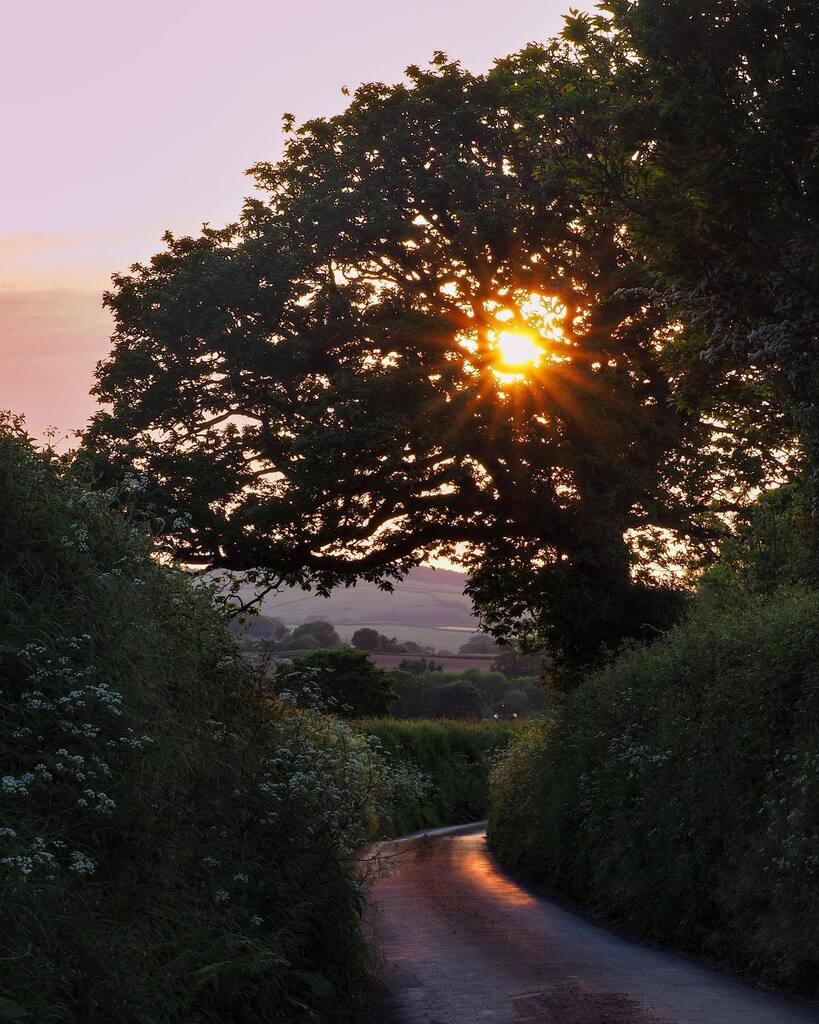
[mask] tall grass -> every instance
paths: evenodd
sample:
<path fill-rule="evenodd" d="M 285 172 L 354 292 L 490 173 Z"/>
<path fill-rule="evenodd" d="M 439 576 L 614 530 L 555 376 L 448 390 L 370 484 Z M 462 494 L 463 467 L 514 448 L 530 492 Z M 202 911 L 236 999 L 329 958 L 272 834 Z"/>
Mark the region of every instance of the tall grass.
<path fill-rule="evenodd" d="M 819 992 L 819 707 L 819 593 L 794 586 L 767 596 L 748 596 L 720 609 L 711 603 L 661 641 L 618 658 L 570 697 L 554 722 L 529 729 L 494 772 L 489 839 L 502 859 L 563 887 L 581 901 L 631 925 L 647 935 L 725 958 L 797 987 Z"/>
<path fill-rule="evenodd" d="M 421 829 L 483 819 L 488 807 L 488 775 L 493 760 L 509 742 L 513 725 L 501 722 L 442 720 L 416 720 L 372 719 L 356 723 L 357 730 L 376 738 L 389 756 L 419 769 L 429 781 L 426 798 L 420 803 L 414 791 L 404 796 L 398 792 L 381 830 L 396 835 Z"/>

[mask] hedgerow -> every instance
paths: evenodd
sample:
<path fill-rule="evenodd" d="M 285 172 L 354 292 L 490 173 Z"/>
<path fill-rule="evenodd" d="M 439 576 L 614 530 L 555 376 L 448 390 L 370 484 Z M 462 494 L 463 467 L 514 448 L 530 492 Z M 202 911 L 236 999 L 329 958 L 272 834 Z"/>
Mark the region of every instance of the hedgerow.
<path fill-rule="evenodd" d="M 503 860 L 565 889 L 580 901 L 655 938 L 731 960 L 798 988 L 819 991 L 819 642 L 819 594 L 807 587 L 783 586 L 771 594 L 750 593 L 718 606 L 711 585 L 697 613 L 653 645 L 627 653 L 587 680 L 553 719 L 528 730 L 493 772 L 489 841 Z"/>
<path fill-rule="evenodd" d="M 383 835 L 397 835 L 424 828 L 441 826 L 483 819 L 487 814 L 489 769 L 500 751 L 508 745 L 513 727 L 508 723 L 479 721 L 371 719 L 356 723 L 355 728 L 361 733 L 375 738 L 392 763 L 405 766 L 410 776 L 419 771 L 427 782 L 426 788 L 397 787 L 391 805 L 380 826 Z"/>
<path fill-rule="evenodd" d="M 151 537 L 113 508 L 119 495 L 86 491 L 51 455 L 35 452 L 16 424 L 0 426 L 0 912 L 0 1019 L 101 1024 L 314 1021 L 332 1019 L 366 968 L 358 924 L 365 880 L 354 868 L 354 853 L 370 838 L 381 806 L 392 802 L 394 788 L 412 789 L 414 780 L 343 723 L 269 692 L 263 680 L 245 667 L 208 589 L 153 559 Z"/>

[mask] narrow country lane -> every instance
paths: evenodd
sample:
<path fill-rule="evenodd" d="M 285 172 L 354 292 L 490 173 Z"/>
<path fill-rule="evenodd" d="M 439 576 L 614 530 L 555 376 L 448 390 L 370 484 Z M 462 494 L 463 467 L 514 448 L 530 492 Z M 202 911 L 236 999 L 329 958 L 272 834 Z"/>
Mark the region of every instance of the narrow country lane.
<path fill-rule="evenodd" d="M 368 924 L 382 960 L 379 989 L 359 1015 L 359 1024 L 591 1024 L 818 1024 L 819 1008 L 761 991 L 680 956 L 626 940 L 526 890 L 499 869 L 488 852 L 483 827 L 471 826 L 389 844 L 384 851 L 394 861 L 390 873 L 375 884 Z"/>

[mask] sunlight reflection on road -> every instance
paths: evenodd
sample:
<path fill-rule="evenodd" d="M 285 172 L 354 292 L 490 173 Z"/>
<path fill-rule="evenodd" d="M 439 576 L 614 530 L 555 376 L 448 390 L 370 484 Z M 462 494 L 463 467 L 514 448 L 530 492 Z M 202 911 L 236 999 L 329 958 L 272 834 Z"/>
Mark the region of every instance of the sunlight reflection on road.
<path fill-rule="evenodd" d="M 468 848 L 463 856 L 458 860 L 458 864 L 469 881 L 483 889 L 488 895 L 509 907 L 520 907 L 535 906 L 536 900 L 521 888 L 506 878 L 497 870 L 488 857 L 484 848 L 485 840 L 483 836 L 469 835 L 452 840 Z"/>

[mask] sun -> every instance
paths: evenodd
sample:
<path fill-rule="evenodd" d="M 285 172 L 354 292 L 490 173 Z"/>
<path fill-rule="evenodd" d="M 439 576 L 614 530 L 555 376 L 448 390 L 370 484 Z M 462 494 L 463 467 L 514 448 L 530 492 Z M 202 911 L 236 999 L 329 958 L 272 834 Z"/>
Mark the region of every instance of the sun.
<path fill-rule="evenodd" d="M 487 367 L 502 386 L 501 390 L 506 393 L 505 385 L 534 384 L 540 380 L 542 373 L 553 364 L 571 361 L 570 344 L 564 329 L 567 313 L 565 306 L 557 299 L 535 293 L 516 292 L 513 296 L 507 290 L 499 294 L 496 298 L 484 301 L 485 326 L 459 338 L 459 344 L 472 356 L 476 357 L 475 366 L 476 372 Z"/>
<path fill-rule="evenodd" d="M 498 333 L 496 344 L 503 367 L 510 369 L 519 370 L 527 366 L 537 366 L 545 352 L 529 334 L 504 331 Z"/>

